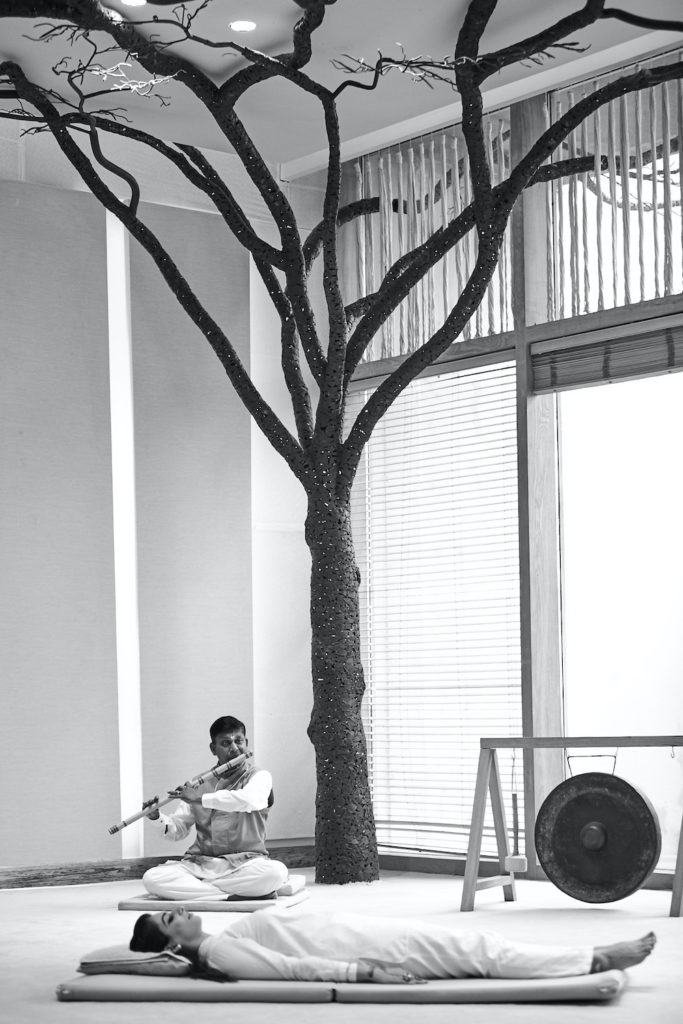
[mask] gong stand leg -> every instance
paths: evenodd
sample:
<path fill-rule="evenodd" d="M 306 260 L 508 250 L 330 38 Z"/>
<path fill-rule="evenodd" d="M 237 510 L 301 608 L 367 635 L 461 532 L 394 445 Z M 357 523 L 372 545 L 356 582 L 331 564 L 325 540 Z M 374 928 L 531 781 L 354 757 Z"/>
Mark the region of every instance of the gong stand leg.
<path fill-rule="evenodd" d="M 680 917 L 682 913 L 683 891 L 683 819 L 682 817 L 678 846 L 677 856 L 672 888 L 672 898 L 669 916 Z"/>
<path fill-rule="evenodd" d="M 515 900 L 514 876 L 510 873 L 482 878 L 478 877 L 487 795 L 490 790 L 500 864 L 502 868 L 509 853 L 501 787 L 495 750 L 491 748 L 481 748 L 475 790 L 460 912 L 470 911 L 474 909 L 475 892 L 480 889 L 503 885 L 506 901 Z"/>
<path fill-rule="evenodd" d="M 473 911 L 480 856 L 487 795 L 490 777 L 493 751 L 483 747 L 480 751 L 474 798 L 462 897 L 460 911 Z"/>
<path fill-rule="evenodd" d="M 501 878 L 508 877 L 508 882 L 502 881 L 505 901 L 515 901 L 516 897 L 514 874 L 506 871 L 506 861 L 510 852 L 498 763 L 497 752 L 492 748 L 492 753 L 489 785 L 495 832 L 496 836 L 501 874 Z"/>

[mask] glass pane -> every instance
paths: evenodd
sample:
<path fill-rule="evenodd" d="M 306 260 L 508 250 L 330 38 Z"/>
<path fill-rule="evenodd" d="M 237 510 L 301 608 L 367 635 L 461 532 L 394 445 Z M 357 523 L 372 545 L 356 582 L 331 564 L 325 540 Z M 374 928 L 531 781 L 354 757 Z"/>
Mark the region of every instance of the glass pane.
<path fill-rule="evenodd" d="M 480 736 L 521 735 L 515 373 L 512 363 L 423 378 L 406 389 L 379 424 L 369 444 L 354 487 L 353 513 L 356 554 L 361 573 L 362 651 L 367 683 L 364 717 L 369 746 L 373 800 L 381 850 L 465 854 L 469 833 Z M 517 792 L 523 825 L 523 784 L 521 752 L 500 751 L 499 758 L 509 828 L 512 824 L 512 793 Z M 485 822 L 483 854 L 496 851 L 490 807 Z M 348 412 L 356 415 L 367 393 L 356 393 Z"/>
<path fill-rule="evenodd" d="M 683 734 L 683 545 L 682 541 L 683 477 L 680 471 L 683 430 L 683 373 L 562 393 L 561 398 L 561 513 L 563 548 L 563 615 L 566 735 L 608 735 Z M 659 816 L 663 841 L 660 869 L 673 869 L 683 804 L 683 749 L 634 749 L 618 751 L 615 772 L 637 786 L 652 802 Z M 571 771 L 612 771 L 612 759 L 571 759 Z"/>

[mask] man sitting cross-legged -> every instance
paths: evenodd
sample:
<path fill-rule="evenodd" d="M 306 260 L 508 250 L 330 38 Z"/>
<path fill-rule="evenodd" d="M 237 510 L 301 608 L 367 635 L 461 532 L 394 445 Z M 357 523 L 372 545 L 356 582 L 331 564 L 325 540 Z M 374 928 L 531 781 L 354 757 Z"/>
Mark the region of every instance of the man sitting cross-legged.
<path fill-rule="evenodd" d="M 149 894 L 171 900 L 216 899 L 256 899 L 274 896 L 287 880 L 288 872 L 284 864 L 269 857 L 265 845 L 266 821 L 273 799 L 271 774 L 246 760 L 221 777 L 195 788 L 187 784 L 175 791 L 182 803 L 173 814 L 167 815 L 153 809 L 147 816 L 159 822 L 167 839 L 175 841 L 185 839 L 194 824 L 196 839 L 180 860 L 170 860 L 146 871 L 142 882 Z M 231 716 L 222 716 L 210 726 L 210 749 L 221 766 L 249 751 L 244 723 Z"/>

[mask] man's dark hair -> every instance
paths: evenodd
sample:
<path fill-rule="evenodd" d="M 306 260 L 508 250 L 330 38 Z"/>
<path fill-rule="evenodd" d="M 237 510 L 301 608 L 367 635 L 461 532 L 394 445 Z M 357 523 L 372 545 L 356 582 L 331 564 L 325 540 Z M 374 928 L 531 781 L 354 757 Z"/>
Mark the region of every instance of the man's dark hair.
<path fill-rule="evenodd" d="M 232 716 L 229 715 L 220 717 L 214 721 L 210 727 L 210 733 L 211 741 L 214 742 L 217 735 L 227 731 L 233 732 L 241 730 L 246 738 L 246 728 L 244 723 Z"/>

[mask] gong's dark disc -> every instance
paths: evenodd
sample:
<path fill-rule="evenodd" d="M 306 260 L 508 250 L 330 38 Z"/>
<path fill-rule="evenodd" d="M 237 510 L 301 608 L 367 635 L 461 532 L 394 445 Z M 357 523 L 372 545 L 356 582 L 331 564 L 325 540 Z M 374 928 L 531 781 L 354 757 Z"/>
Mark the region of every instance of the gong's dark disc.
<path fill-rule="evenodd" d="M 617 776 L 594 772 L 578 775 L 564 781 L 549 794 L 540 808 L 535 825 L 535 842 L 539 860 L 549 879 L 560 889 L 574 898 L 591 903 L 611 902 L 624 898 L 637 890 L 654 870 L 661 852 L 661 836 L 657 815 L 647 798 L 633 786 Z"/>

